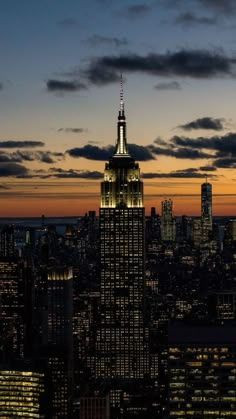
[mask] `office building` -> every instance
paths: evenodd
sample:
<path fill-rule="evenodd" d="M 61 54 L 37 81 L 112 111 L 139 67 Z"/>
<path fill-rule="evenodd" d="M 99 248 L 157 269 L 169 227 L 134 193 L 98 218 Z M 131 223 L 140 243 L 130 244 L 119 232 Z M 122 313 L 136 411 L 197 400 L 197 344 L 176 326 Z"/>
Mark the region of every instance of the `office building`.
<path fill-rule="evenodd" d="M 202 235 L 202 242 L 208 242 L 210 238 L 212 231 L 212 185 L 206 181 L 206 182 L 201 185 L 201 213 Z"/>
<path fill-rule="evenodd" d="M 2 363 L 7 362 L 10 360 L 22 358 L 24 354 L 24 294 L 23 271 L 22 263 L 19 259 L 12 257 L 1 257 L 0 260 L 0 332 L 1 336 L 0 355 L 0 360 Z"/>
<path fill-rule="evenodd" d="M 236 406 L 235 399 L 236 389 L 235 385 L 236 379 L 236 330 L 235 325 L 223 325 L 219 326 L 209 325 L 200 325 L 192 323 L 177 322 L 169 327 L 168 334 L 169 345 L 168 354 L 169 405 L 169 417 L 181 419 L 189 418 L 219 418 L 223 417 L 236 418 Z"/>
<path fill-rule="evenodd" d="M 236 219 L 232 219 L 228 221 L 225 226 L 224 243 L 227 245 L 231 245 L 236 243 Z"/>
<path fill-rule="evenodd" d="M 48 268 L 47 283 L 47 302 L 48 306 L 47 319 L 47 351 L 49 374 L 52 385 L 52 403 L 53 419 L 71 417 L 72 402 L 73 370 L 73 351 L 72 328 L 72 314 L 73 310 L 72 297 L 72 285 L 73 277 L 72 270 L 66 267 L 54 267 Z"/>
<path fill-rule="evenodd" d="M 37 372 L 26 370 L 8 368 L 3 370 L 0 366 L 0 418 L 24 418 L 41 419 L 46 418 L 45 413 L 46 408 L 44 399 L 45 393 L 45 387 L 44 374 Z"/>
<path fill-rule="evenodd" d="M 163 242 L 173 242 L 175 239 L 175 221 L 172 214 L 173 207 L 173 203 L 171 199 L 167 199 L 163 201 L 162 200 L 161 206 L 162 204 L 161 223 L 161 238 Z"/>
<path fill-rule="evenodd" d="M 192 238 L 193 243 L 195 247 L 199 247 L 201 243 L 202 239 L 202 222 L 200 218 L 194 218 L 193 221 Z"/>
<path fill-rule="evenodd" d="M 208 299 L 208 307 L 209 313 L 212 319 L 221 321 L 222 322 L 234 320 L 236 319 L 236 290 L 231 290 L 233 291 L 225 291 L 217 292 L 209 294 Z"/>
<path fill-rule="evenodd" d="M 100 234 L 101 282 L 101 322 L 97 337 L 97 354 L 96 373 L 97 377 L 126 379 L 143 378 L 147 372 L 148 366 L 148 351 L 145 345 L 146 331 L 144 325 L 144 272 L 145 268 L 144 261 L 144 225 L 143 184 L 141 179 L 139 166 L 129 153 L 126 138 L 126 122 L 123 98 L 123 85 L 121 79 L 120 102 L 120 107 L 117 126 L 118 136 L 114 154 L 106 165 L 104 173 L 104 180 L 101 185 Z"/>
<path fill-rule="evenodd" d="M 16 249 L 15 248 L 15 241 L 14 226 L 12 225 L 6 225 L 1 229 L 0 234 L 0 256 L 3 257 L 14 257 Z"/>
<path fill-rule="evenodd" d="M 110 404 L 109 397 L 108 395 L 104 395 L 94 392 L 96 393 L 92 394 L 84 395 L 80 400 L 80 419 L 109 419 L 111 418 L 110 413 Z"/>

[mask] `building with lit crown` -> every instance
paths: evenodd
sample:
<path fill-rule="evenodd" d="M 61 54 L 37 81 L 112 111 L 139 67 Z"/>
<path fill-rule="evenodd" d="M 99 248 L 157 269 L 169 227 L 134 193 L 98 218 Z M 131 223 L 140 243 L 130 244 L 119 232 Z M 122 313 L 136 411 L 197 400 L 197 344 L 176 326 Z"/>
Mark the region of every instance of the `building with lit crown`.
<path fill-rule="evenodd" d="M 148 352 L 145 346 L 144 307 L 144 252 L 144 226 L 145 218 L 143 202 L 143 184 L 141 179 L 139 166 L 129 153 L 126 140 L 126 122 L 123 98 L 123 84 L 121 79 L 120 102 L 120 107 L 117 126 L 118 134 L 115 152 L 105 167 L 104 180 L 101 185 L 100 229 L 101 291 L 101 318 L 100 327 L 97 335 L 96 358 L 96 377 L 126 379 L 143 378 L 147 372 L 148 360 Z"/>

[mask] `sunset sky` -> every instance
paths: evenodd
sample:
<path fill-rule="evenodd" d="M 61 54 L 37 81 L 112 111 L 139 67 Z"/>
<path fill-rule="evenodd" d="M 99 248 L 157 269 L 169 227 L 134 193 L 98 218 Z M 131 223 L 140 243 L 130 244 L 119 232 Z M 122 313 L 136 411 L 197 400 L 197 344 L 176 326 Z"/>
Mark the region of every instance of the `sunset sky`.
<path fill-rule="evenodd" d="M 124 95 L 129 149 L 134 158 L 139 161 L 144 182 L 145 204 L 148 214 L 152 205 L 160 212 L 160 203 L 165 198 L 173 198 L 174 214 L 200 215 L 200 188 L 206 177 L 213 186 L 213 215 L 234 215 L 236 207 L 236 23 L 236 0 L 155 0 L 151 1 L 75 0 L 0 0 L 0 37 L 1 59 L 0 82 L 0 201 L 0 216 L 81 215 L 88 210 L 99 209 L 100 184 L 105 164 L 112 152 L 116 139 L 116 127 L 119 104 L 119 79 L 122 72 L 124 80 Z"/>

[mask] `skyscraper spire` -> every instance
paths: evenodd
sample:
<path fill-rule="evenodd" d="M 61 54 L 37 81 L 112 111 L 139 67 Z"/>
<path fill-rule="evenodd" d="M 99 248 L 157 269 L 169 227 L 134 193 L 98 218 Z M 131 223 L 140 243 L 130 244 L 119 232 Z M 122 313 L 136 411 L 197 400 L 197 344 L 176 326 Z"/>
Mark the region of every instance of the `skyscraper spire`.
<path fill-rule="evenodd" d="M 121 72 L 120 81 L 120 114 L 124 114 L 124 108 L 123 93 L 123 79 L 122 74 Z"/>
<path fill-rule="evenodd" d="M 129 156 L 126 140 L 126 125 L 124 109 L 123 88 L 123 78 L 121 73 L 120 84 L 120 107 L 118 116 L 117 133 L 117 141 L 116 146 L 115 155 L 124 156 L 124 155 Z"/>

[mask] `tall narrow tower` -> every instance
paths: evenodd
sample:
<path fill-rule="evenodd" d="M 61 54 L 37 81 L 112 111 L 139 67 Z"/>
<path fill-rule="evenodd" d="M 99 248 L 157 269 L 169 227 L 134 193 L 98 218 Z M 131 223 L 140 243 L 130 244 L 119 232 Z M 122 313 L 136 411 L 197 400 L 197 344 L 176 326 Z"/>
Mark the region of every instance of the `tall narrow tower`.
<path fill-rule="evenodd" d="M 97 360 L 96 371 L 97 377 L 112 378 L 142 378 L 147 370 L 147 352 L 144 345 L 145 333 L 143 317 L 144 299 L 144 225 L 143 186 L 140 176 L 139 166 L 129 154 L 126 139 L 126 122 L 123 97 L 123 83 L 121 78 L 120 95 L 120 107 L 117 126 L 118 135 L 114 154 L 106 165 L 104 173 L 104 180 L 101 185 L 100 229 L 101 267 L 101 323 L 97 338 Z"/>
<path fill-rule="evenodd" d="M 161 202 L 162 206 L 161 225 L 161 238 L 163 242 L 173 242 L 175 239 L 175 225 L 172 213 L 173 203 L 171 199 L 167 199 Z"/>
<path fill-rule="evenodd" d="M 201 214 L 202 236 L 202 240 L 205 242 L 209 240 L 209 236 L 212 231 L 212 184 L 208 183 L 206 178 L 206 182 L 201 185 Z"/>

